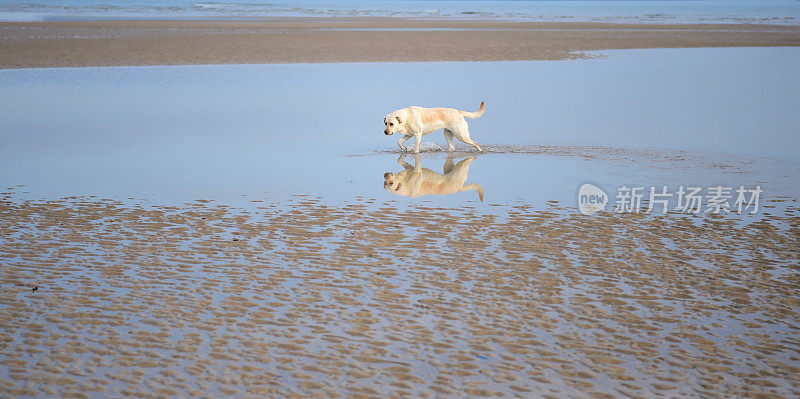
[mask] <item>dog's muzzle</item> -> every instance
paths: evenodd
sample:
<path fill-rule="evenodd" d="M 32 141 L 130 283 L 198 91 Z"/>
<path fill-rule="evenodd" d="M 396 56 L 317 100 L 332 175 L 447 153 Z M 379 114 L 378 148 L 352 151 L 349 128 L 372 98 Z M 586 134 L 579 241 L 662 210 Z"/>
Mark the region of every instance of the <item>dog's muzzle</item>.
<path fill-rule="evenodd" d="M 391 135 L 394 133 L 387 131 L 389 130 L 386 130 L 384 131 L 385 135 Z"/>

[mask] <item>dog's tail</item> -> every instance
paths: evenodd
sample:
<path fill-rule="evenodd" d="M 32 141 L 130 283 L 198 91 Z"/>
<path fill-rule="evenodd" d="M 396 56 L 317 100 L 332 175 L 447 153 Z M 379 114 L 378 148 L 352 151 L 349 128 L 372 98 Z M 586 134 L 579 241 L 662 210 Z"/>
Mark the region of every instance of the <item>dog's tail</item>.
<path fill-rule="evenodd" d="M 474 190 L 478 192 L 479 198 L 482 203 L 484 199 L 484 192 L 481 186 L 473 183 L 474 184 L 467 184 L 462 187 L 459 191 L 461 191 Z"/>
<path fill-rule="evenodd" d="M 482 116 L 485 110 L 485 105 L 483 101 L 482 101 L 478 110 L 478 111 L 474 112 L 460 111 L 462 115 L 462 116 L 474 119 Z"/>

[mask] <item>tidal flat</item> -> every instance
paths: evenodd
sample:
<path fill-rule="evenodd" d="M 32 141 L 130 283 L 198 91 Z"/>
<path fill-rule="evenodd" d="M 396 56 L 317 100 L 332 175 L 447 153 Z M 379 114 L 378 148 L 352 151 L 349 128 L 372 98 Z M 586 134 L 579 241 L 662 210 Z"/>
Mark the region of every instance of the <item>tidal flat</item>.
<path fill-rule="evenodd" d="M 205 396 L 279 397 L 400 397 L 767 396 L 800 396 L 800 172 L 797 52 L 796 48 L 651 50 L 606 52 L 591 59 L 545 62 L 312 64 L 33 69 L 0 71 L 0 137 L 0 396 L 117 397 Z M 393 137 L 382 135 L 384 114 L 412 104 L 472 110 L 486 100 L 486 115 L 470 122 L 471 135 L 486 151 L 477 154 L 461 146 L 450 155 L 440 132 L 425 136 L 421 155 L 401 154 Z M 703 187 L 703 208 L 694 214 L 674 206 L 649 212 L 646 198 L 634 211 L 614 212 L 621 186 L 676 190 L 690 186 Z M 412 170 L 443 184 L 425 192 L 396 190 L 386 180 Z M 591 215 L 580 214 L 578 191 L 587 182 L 609 195 L 606 209 Z M 708 212 L 709 190 L 729 186 L 728 212 Z M 736 188 L 761 189 L 758 205 L 736 213 Z M 414 82 L 415 91 L 391 91 L 402 82 Z"/>
<path fill-rule="evenodd" d="M 2 369 L 0 384 L 9 396 L 57 395 L 66 397 L 191 395 L 368 396 L 534 396 L 701 395 L 754 395 L 797 396 L 800 392 L 798 243 L 800 216 L 796 203 L 783 211 L 742 225 L 736 218 L 601 213 L 588 218 L 556 205 L 541 210 L 522 205 L 497 208 L 498 216 L 468 208 L 449 210 L 417 203 L 399 210 L 397 200 L 383 205 L 368 199 L 332 206 L 316 198 L 297 196 L 282 207 L 264 206 L 249 212 L 201 201 L 175 206 L 144 207 L 90 198 L 17 202 L 6 192 L 0 201 L 0 259 L 4 265 L 0 282 Z"/>

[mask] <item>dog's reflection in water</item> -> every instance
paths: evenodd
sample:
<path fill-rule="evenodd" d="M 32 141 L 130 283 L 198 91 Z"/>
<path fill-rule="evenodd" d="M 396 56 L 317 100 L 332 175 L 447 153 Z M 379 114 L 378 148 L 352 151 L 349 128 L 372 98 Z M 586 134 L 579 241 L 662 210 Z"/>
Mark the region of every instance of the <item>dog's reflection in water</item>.
<path fill-rule="evenodd" d="M 448 157 L 443 167 L 443 175 L 421 166 L 420 154 L 415 154 L 415 165 L 411 165 L 404 161 L 404 154 L 398 158 L 398 162 L 405 168 L 398 173 L 388 172 L 384 174 L 384 188 L 394 194 L 411 197 L 416 197 L 428 195 L 441 195 L 470 190 L 476 190 L 480 200 L 483 201 L 484 192 L 480 185 L 474 184 L 465 184 L 470 163 L 474 161 L 477 157 L 469 157 L 455 164 L 452 157 Z"/>

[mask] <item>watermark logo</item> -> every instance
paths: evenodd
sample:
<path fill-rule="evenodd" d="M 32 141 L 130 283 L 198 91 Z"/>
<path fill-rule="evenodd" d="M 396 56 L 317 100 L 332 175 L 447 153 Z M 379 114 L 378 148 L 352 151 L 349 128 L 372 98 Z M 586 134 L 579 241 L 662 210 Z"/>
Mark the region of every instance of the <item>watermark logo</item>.
<path fill-rule="evenodd" d="M 669 211 L 694 214 L 705 213 L 711 214 L 730 213 L 741 214 L 745 213 L 754 214 L 758 212 L 760 199 L 763 189 L 759 186 L 751 187 L 741 186 L 737 187 L 723 186 L 700 187 L 696 186 L 680 186 L 675 190 L 671 192 L 667 186 L 653 187 L 635 187 L 621 186 L 617 190 L 613 212 L 618 213 L 660 213 L 665 214 Z M 590 215 L 604 209 L 608 202 L 608 195 L 600 188 L 591 184 L 583 184 L 579 190 L 578 199 L 579 211 L 585 215 Z"/>
<path fill-rule="evenodd" d="M 579 188 L 578 195 L 578 201 L 579 211 L 584 215 L 590 215 L 604 209 L 608 202 L 608 195 L 600 188 L 594 185 L 586 183 Z"/>
<path fill-rule="evenodd" d="M 722 186 L 703 187 L 681 186 L 673 193 L 669 192 L 668 186 L 657 187 L 650 187 L 648 191 L 645 187 L 631 187 L 623 186 L 618 188 L 614 212 L 621 213 L 660 212 L 665 215 L 669 209 L 680 212 L 696 214 L 701 213 L 719 214 L 724 213 L 745 213 L 754 214 L 758 212 L 760 196 L 763 190 L 759 185 L 752 188 L 741 186 L 737 188 Z M 642 198 L 648 198 L 647 207 L 642 207 Z M 674 199 L 674 207 L 669 203 Z"/>

